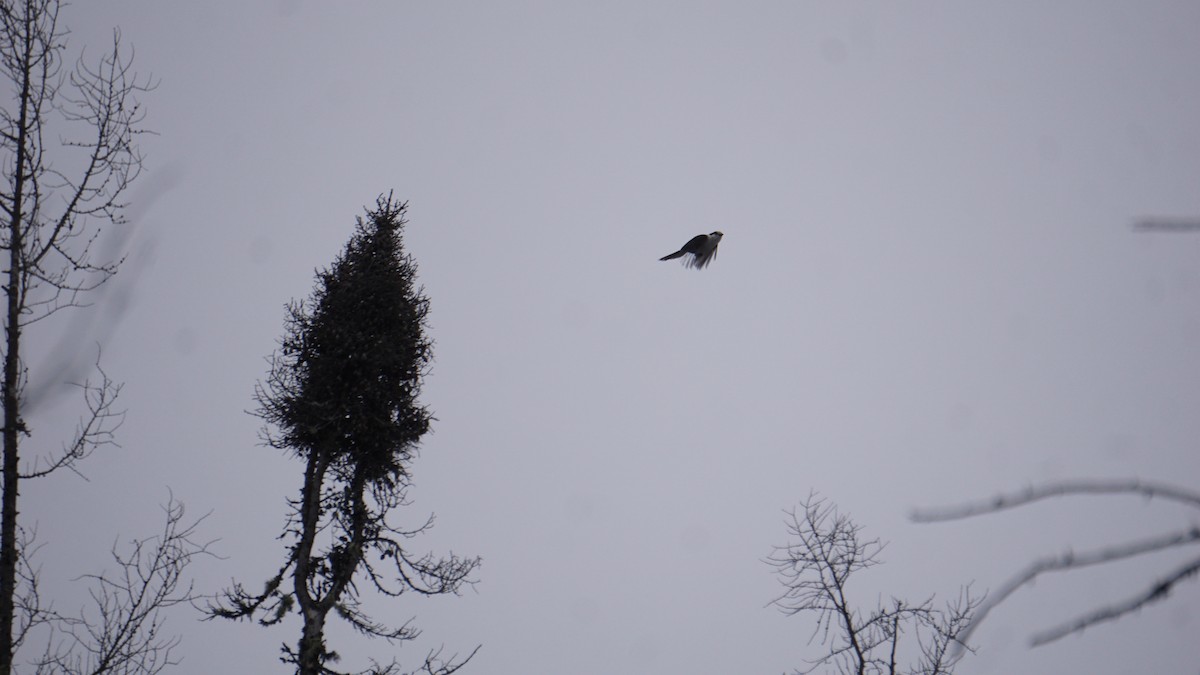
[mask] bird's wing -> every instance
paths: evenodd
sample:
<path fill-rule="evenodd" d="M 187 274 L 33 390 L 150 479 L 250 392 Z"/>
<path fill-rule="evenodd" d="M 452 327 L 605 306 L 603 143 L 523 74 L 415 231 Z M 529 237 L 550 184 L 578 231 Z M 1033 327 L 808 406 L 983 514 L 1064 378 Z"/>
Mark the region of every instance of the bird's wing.
<path fill-rule="evenodd" d="M 706 251 L 696 253 L 689 262 L 689 266 L 696 269 L 704 269 L 715 258 L 718 247 L 715 245 Z"/>
<path fill-rule="evenodd" d="M 687 242 L 680 250 L 686 253 L 696 253 L 702 249 L 707 242 L 709 235 L 702 234 L 694 237 Z"/>
<path fill-rule="evenodd" d="M 688 263 L 690 267 L 697 269 L 702 269 L 708 266 L 715 257 L 720 243 L 720 237 L 709 235 L 704 242 L 694 253 L 693 257 Z"/>

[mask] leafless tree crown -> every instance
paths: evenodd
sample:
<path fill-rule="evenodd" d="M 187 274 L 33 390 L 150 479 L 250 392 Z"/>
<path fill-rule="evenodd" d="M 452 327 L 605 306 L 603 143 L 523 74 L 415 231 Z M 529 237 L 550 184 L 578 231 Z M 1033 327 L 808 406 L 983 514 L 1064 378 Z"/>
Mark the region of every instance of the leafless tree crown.
<path fill-rule="evenodd" d="M 19 642 L 40 629 L 45 637 L 43 652 L 32 663 L 38 673 L 65 675 L 153 675 L 180 663 L 173 652 L 182 639 L 165 631 L 165 611 L 179 605 L 189 605 L 199 598 L 184 570 L 198 557 L 212 557 L 211 542 L 198 540 L 197 530 L 205 517 L 188 521 L 183 503 L 171 498 L 163 508 L 164 516 L 162 528 L 156 536 L 134 539 L 123 546 L 114 544 L 110 553 L 116 568 L 109 572 L 82 575 L 79 580 L 89 584 L 90 606 L 74 616 L 60 613 L 43 601 L 38 592 L 37 570 L 28 557 L 22 556 L 19 569 L 25 591 L 18 599 L 21 621 L 18 630 Z M 32 534 L 25 543 L 32 544 Z"/>
<path fill-rule="evenodd" d="M 932 597 L 917 604 L 897 598 L 878 602 L 874 609 L 862 611 L 854 600 L 853 585 L 865 571 L 879 564 L 884 545 L 880 540 L 863 538 L 862 527 L 817 495 L 811 495 L 787 515 L 789 542 L 776 548 L 767 561 L 774 568 L 785 590 L 771 602 L 787 615 L 816 615 L 809 644 L 816 640 L 828 650 L 796 673 L 809 673 L 828 666 L 840 673 L 859 675 L 935 675 L 951 673 L 958 658 L 955 646 L 963 644 L 963 633 L 980 601 L 965 587 L 954 601 L 937 608 Z"/>

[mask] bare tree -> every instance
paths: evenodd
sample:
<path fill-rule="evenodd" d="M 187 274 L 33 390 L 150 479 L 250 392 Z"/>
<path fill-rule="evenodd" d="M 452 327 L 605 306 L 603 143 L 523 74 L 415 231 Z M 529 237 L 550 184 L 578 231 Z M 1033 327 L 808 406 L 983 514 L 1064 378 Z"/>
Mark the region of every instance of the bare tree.
<path fill-rule="evenodd" d="M 131 71 L 131 60 L 115 31 L 111 47 L 94 61 L 81 57 L 71 65 L 64 65 L 66 31 L 59 25 L 59 0 L 0 0 L 0 75 L 7 79 L 12 98 L 0 107 L 0 154 L 5 181 L 0 187 L 0 250 L 8 252 L 3 289 L 6 302 L 2 395 L 3 415 L 2 514 L 0 518 L 0 675 L 12 672 L 18 572 L 23 558 L 18 523 L 18 497 L 21 481 L 69 468 L 107 441 L 122 417 L 112 408 L 120 388 L 101 371 L 98 378 L 81 383 L 88 406 L 74 436 L 64 443 L 60 452 L 29 459 L 21 456 L 21 440 L 32 435 L 24 420 L 28 403 L 22 395 L 30 376 L 21 355 L 26 328 L 65 308 L 84 305 L 85 296 L 115 274 L 121 259 L 96 259 L 92 249 L 104 227 L 122 224 L 122 194 L 141 171 L 142 159 L 135 144 L 143 116 L 136 95 L 151 88 Z"/>
<path fill-rule="evenodd" d="M 816 620 L 810 640 L 818 639 L 829 648 L 823 657 L 810 661 L 810 667 L 794 672 L 807 674 L 823 666 L 834 667 L 838 673 L 861 675 L 889 674 L 935 675 L 951 673 L 959 657 L 954 647 L 965 643 L 963 634 L 981 600 L 971 595 L 969 587 L 962 589 L 957 599 L 939 608 L 932 597 L 916 604 L 894 597 L 864 613 L 851 600 L 851 580 L 879 563 L 884 544 L 878 539 L 863 539 L 861 527 L 825 500 L 812 494 L 788 514 L 788 531 L 793 540 L 779 547 L 765 560 L 775 568 L 785 591 L 771 602 L 786 614 L 816 613 Z"/>
<path fill-rule="evenodd" d="M 262 625 L 276 624 L 295 608 L 304 619 L 298 646 L 284 645 L 284 657 L 303 675 L 333 674 L 329 666 L 340 657 L 325 644 L 325 626 L 331 612 L 365 635 L 401 643 L 417 637 L 412 625 L 386 626 L 369 617 L 362 608 L 362 592 L 369 588 L 392 598 L 408 593 L 431 595 L 457 593 L 478 565 L 480 559 L 411 554 L 407 541 L 432 526 L 432 517 L 413 529 L 397 525 L 394 513 L 405 504 L 411 465 L 421 438 L 429 431 L 432 414 L 416 399 L 432 356 L 432 342 L 424 335 L 429 302 L 416 283 L 416 265 L 401 245 L 406 205 L 388 195 L 377 200 L 331 269 L 319 273 L 311 304 L 291 304 L 286 331 L 265 383 L 257 387 L 258 413 L 268 424 L 264 436 L 269 446 L 288 451 L 304 461 L 303 482 L 282 537 L 291 541 L 283 566 L 259 594 L 237 585 L 209 610 L 213 616 L 236 619 L 257 617 Z M 419 672 L 447 675 L 469 660 L 443 659 L 431 653 Z M 396 662 L 374 665 L 369 672 L 398 673 Z"/>
<path fill-rule="evenodd" d="M 913 520 L 926 523 L 965 519 L 1016 508 L 1049 498 L 1091 495 L 1135 495 L 1179 504 L 1200 511 L 1200 492 L 1166 484 L 1134 480 L 1091 481 L 1062 481 L 1025 489 L 1011 494 L 1001 494 L 986 500 L 944 508 L 917 510 L 912 515 Z M 1156 535 L 1084 552 L 1070 551 L 1037 559 L 1003 584 L 981 605 L 964 633 L 964 642 L 992 610 L 1020 588 L 1044 573 L 1066 571 L 1112 562 L 1200 543 L 1200 526 L 1194 522 L 1190 526 L 1171 530 Z M 1119 618 L 1151 603 L 1166 599 L 1177 585 L 1200 574 L 1200 555 L 1172 569 L 1140 591 L 1124 600 L 1113 602 L 1034 634 L 1030 640 L 1033 645 L 1042 645 L 1081 631 L 1090 626 Z"/>
<path fill-rule="evenodd" d="M 197 557 L 214 555 L 209 550 L 211 543 L 197 540 L 197 528 L 204 518 L 186 522 L 184 505 L 172 497 L 164 507 L 164 525 L 156 536 L 132 540 L 123 547 L 114 544 L 110 553 L 117 567 L 113 573 L 87 574 L 80 579 L 90 582 L 91 606 L 74 615 L 62 614 L 44 605 L 38 592 L 37 571 L 28 557 L 21 556 L 18 573 L 23 579 L 25 592 L 18 597 L 18 616 L 24 619 L 17 629 L 18 645 L 34 631 L 41 629 L 47 634 L 42 655 L 32 661 L 38 673 L 65 675 L 139 674 L 152 675 L 179 663 L 172 653 L 181 637 L 165 633 L 165 611 L 178 605 L 191 605 L 198 597 L 183 570 Z M 28 535 L 24 544 L 32 544 L 33 535 Z"/>

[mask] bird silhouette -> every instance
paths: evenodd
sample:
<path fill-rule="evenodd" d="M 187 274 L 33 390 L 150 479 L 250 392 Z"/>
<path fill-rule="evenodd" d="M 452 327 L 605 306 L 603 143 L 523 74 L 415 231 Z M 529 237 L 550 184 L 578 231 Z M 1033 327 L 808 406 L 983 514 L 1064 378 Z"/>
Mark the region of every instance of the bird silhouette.
<path fill-rule="evenodd" d="M 672 260 L 685 256 L 692 256 L 683 261 L 685 266 L 700 269 L 706 267 L 715 257 L 719 243 L 723 236 L 723 232 L 715 231 L 708 234 L 701 234 L 692 238 L 677 251 L 661 258 L 660 261 Z"/>

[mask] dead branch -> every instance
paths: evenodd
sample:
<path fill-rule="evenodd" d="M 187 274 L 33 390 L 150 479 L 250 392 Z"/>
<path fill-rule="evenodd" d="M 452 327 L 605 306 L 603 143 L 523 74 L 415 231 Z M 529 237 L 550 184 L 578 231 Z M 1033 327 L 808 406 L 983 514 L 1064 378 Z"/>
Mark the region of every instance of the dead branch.
<path fill-rule="evenodd" d="M 66 675 L 101 675 L 109 673 L 152 675 L 179 663 L 173 652 L 180 642 L 180 636 L 165 634 L 166 611 L 178 605 L 190 604 L 198 598 L 193 583 L 186 578 L 185 570 L 197 557 L 214 556 L 210 549 L 212 543 L 197 540 L 197 529 L 207 516 L 186 523 L 184 505 L 172 497 L 163 508 L 165 519 L 160 533 L 153 537 L 132 540 L 124 548 L 113 545 L 112 556 L 117 565 L 115 573 L 89 574 L 79 578 L 91 581 L 91 609 L 70 617 L 51 612 L 46 620 L 53 628 L 44 656 L 37 663 L 38 671 Z"/>
<path fill-rule="evenodd" d="M 936 509 L 920 509 L 912 511 L 911 518 L 920 523 L 940 522 L 975 517 L 1015 508 L 1053 497 L 1089 495 L 1135 494 L 1150 499 L 1161 499 L 1200 509 L 1200 493 L 1186 488 L 1160 483 L 1130 479 L 1101 481 L 1065 481 L 1030 487 L 1018 492 L 999 495 L 983 501 Z M 990 613 L 1020 588 L 1045 573 L 1067 571 L 1154 553 L 1200 542 L 1200 526 L 1194 525 L 1187 528 L 1144 539 L 1119 544 L 1081 553 L 1068 551 L 1059 555 L 1040 558 L 1006 581 L 980 605 L 972 620 L 962 633 L 962 639 L 966 641 Z M 1098 623 L 1117 619 L 1155 601 L 1165 599 L 1175 585 L 1193 576 L 1200 568 L 1199 559 L 1190 562 L 1155 584 L 1147 591 L 1127 601 L 1099 608 L 1080 617 L 1034 635 L 1031 641 L 1034 646 L 1050 642 Z"/>
<path fill-rule="evenodd" d="M 66 468 L 83 477 L 75 468 L 75 464 L 90 455 L 95 449 L 107 445 L 116 445 L 114 433 L 123 422 L 125 413 L 113 409 L 123 385 L 113 382 L 100 365 L 100 356 L 98 348 L 95 368 L 100 376 L 100 382 L 95 384 L 90 380 L 74 384 L 83 392 L 87 413 L 81 418 L 71 441 L 64 445 L 61 454 L 50 458 L 36 457 L 30 468 L 20 474 L 21 479 L 38 478 L 46 476 L 61 468 Z"/>
<path fill-rule="evenodd" d="M 877 539 L 863 539 L 861 526 L 813 493 L 798 508 L 787 513 L 790 542 L 777 548 L 765 561 L 774 568 L 786 590 L 770 602 L 789 615 L 810 612 L 817 614 L 809 644 L 820 635 L 820 643 L 829 647 L 823 656 L 809 661 L 809 668 L 795 672 L 807 673 L 828 665 L 843 673 L 905 673 L 934 675 L 951 673 L 961 654 L 953 647 L 966 644 L 964 632 L 981 601 L 964 587 L 956 601 L 936 609 L 931 598 L 919 603 L 893 598 L 864 613 L 851 602 L 850 578 L 880 563 L 879 556 L 885 545 Z M 902 651 L 915 655 L 915 662 L 905 668 L 900 663 Z M 906 634 L 916 646 L 901 650 L 901 636 Z"/>
<path fill-rule="evenodd" d="M 925 523 L 957 520 L 1019 507 L 1033 502 L 1054 497 L 1090 494 L 1139 494 L 1149 499 L 1159 498 L 1178 502 L 1196 508 L 1200 508 L 1200 493 L 1181 487 L 1160 483 L 1130 479 L 1131 480 L 1064 481 L 1028 487 L 1018 492 L 998 495 L 983 501 L 935 509 L 916 509 L 911 514 L 912 521 Z"/>
<path fill-rule="evenodd" d="M 1127 601 L 1101 608 L 1054 628 L 1035 634 L 1030 641 L 1035 646 L 1043 645 L 1102 622 L 1113 620 L 1134 612 L 1146 605 L 1165 599 L 1169 594 L 1175 585 L 1200 572 L 1200 558 L 1196 558 L 1177 569 L 1165 578 L 1155 583 L 1145 592 Z"/>

